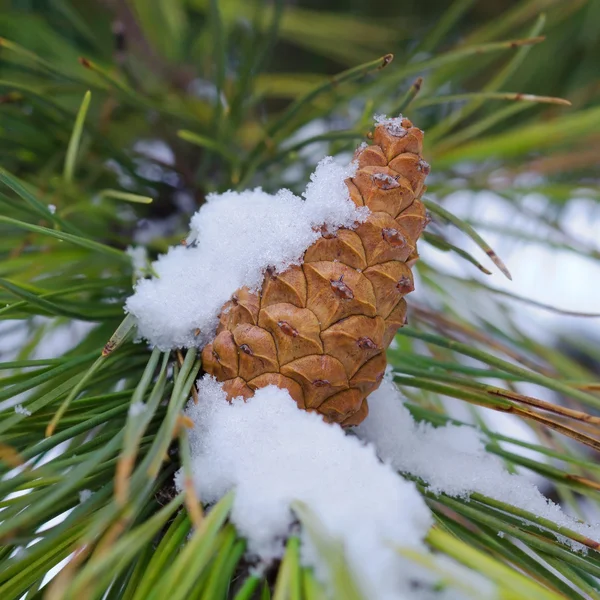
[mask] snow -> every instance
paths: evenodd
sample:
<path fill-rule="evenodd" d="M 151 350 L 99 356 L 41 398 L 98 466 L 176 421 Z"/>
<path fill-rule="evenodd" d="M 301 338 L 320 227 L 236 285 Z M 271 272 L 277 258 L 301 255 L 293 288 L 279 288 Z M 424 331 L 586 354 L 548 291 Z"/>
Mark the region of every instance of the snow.
<path fill-rule="evenodd" d="M 18 404 L 14 405 L 14 411 L 18 414 L 20 414 L 26 416 L 31 416 L 31 411 L 26 408 L 21 404 Z"/>
<path fill-rule="evenodd" d="M 236 290 L 245 285 L 255 290 L 262 281 L 265 269 L 272 266 L 277 272 L 299 263 L 304 252 L 321 235 L 320 228 L 324 226 L 333 232 L 340 227 L 352 227 L 366 218 L 369 209 L 354 207 L 343 180 L 354 175 L 356 164 L 341 166 L 328 157 L 319 163 L 301 199 L 285 189 L 272 196 L 259 188 L 248 191 L 209 195 L 207 201 L 191 219 L 191 232 L 185 245 L 173 247 L 151 266 L 158 277 L 138 280 L 133 294 L 126 303 L 126 309 L 137 318 L 139 334 L 153 345 L 163 350 L 181 347 L 200 347 L 213 338 L 220 309 Z"/>
<path fill-rule="evenodd" d="M 369 398 L 370 415 L 356 430 L 357 435 L 362 439 L 375 445 L 381 458 L 389 462 L 398 471 L 408 473 L 423 479 L 435 494 L 444 493 L 450 496 L 466 498 L 473 493 L 478 493 L 532 513 L 543 519 L 547 519 L 561 527 L 565 527 L 600 542 L 600 524 L 590 525 L 576 520 L 563 512 L 560 506 L 550 501 L 523 475 L 509 473 L 500 459 L 486 451 L 485 440 L 476 428 L 465 426 L 448 425 L 436 428 L 426 423 L 416 423 L 403 403 L 401 395 L 392 382 L 385 381 Z"/>
<path fill-rule="evenodd" d="M 478 599 L 493 598 L 493 586 L 479 575 L 447 558 L 429 554 L 423 540 L 433 523 L 433 517 L 413 483 L 402 478 L 390 465 L 379 460 L 373 446 L 347 434 L 338 425 L 325 423 L 319 415 L 298 409 L 286 390 L 271 386 L 257 390 L 255 396 L 245 403 L 241 398 L 228 403 L 219 383 L 206 375 L 198 384 L 198 404 L 190 402 L 185 412 L 195 424 L 190 433 L 193 479 L 198 496 L 207 504 L 214 503 L 231 490 L 236 490 L 230 519 L 247 542 L 249 555 L 265 564 L 283 555 L 285 541 L 296 529 L 297 520 L 291 508 L 294 502 L 303 502 L 320 523 L 320 532 L 341 543 L 351 573 L 365 598 L 381 600 L 445 600 L 465 598 L 458 588 L 466 585 L 478 590 Z M 331 580 L 323 557 L 319 555 L 308 532 L 301 529 L 301 562 L 314 568 L 317 576 L 327 585 Z M 428 555 L 429 562 L 437 565 L 438 575 L 401 555 L 399 548 Z M 437 588 L 439 572 L 452 572 L 453 583 L 442 594 Z M 176 477 L 177 488 L 183 488 L 183 474 L 181 470 Z"/>
<path fill-rule="evenodd" d="M 384 184 L 388 184 L 386 185 L 392 186 L 397 183 L 396 179 L 393 177 L 384 173 L 376 173 L 372 175 L 372 179 L 380 181 Z"/>
<path fill-rule="evenodd" d="M 250 401 L 236 400 L 229 405 L 219 384 L 207 376 L 199 382 L 199 404 L 190 403 L 186 414 L 196 423 L 190 437 L 195 487 L 204 502 L 213 503 L 232 489 L 236 490 L 231 518 L 239 533 L 247 539 L 249 552 L 267 561 L 280 557 L 294 521 L 290 506 L 293 501 L 305 502 L 321 521 L 331 536 L 342 540 L 352 571 L 361 583 L 367 598 L 395 599 L 406 575 L 402 570 L 403 559 L 393 550 L 393 545 L 421 549 L 423 538 L 432 524 L 432 516 L 414 485 L 398 476 L 391 467 L 379 461 L 372 446 L 365 446 L 355 437 L 347 436 L 339 426 L 326 424 L 319 415 L 298 409 L 286 391 L 272 386 L 258 390 Z M 304 563 L 314 566 L 322 576 L 322 562 L 308 537 L 302 533 Z"/>
<path fill-rule="evenodd" d="M 401 114 L 397 117 L 393 117 L 389 118 L 386 115 L 380 114 L 374 116 L 374 120 L 376 125 L 383 125 L 390 134 L 397 137 L 403 137 L 407 131 L 402 125 L 403 118 Z"/>
<path fill-rule="evenodd" d="M 531 217 L 532 212 L 544 217 L 553 214 L 550 201 L 540 194 L 527 193 L 514 205 L 494 191 L 473 192 L 466 190 L 458 190 L 444 198 L 443 206 L 457 216 L 471 222 L 509 267 L 513 278 L 512 282 L 500 275 L 478 247 L 455 228 L 445 228 L 444 233 L 450 242 L 467 250 L 493 271 L 493 276 L 486 276 L 464 261 L 425 244 L 419 246 L 421 259 L 437 271 L 436 284 L 447 291 L 449 297 L 454 298 L 453 308 L 464 321 L 478 323 L 482 317 L 501 330 L 509 331 L 513 328 L 544 345 L 555 347 L 559 337 L 573 340 L 572 346 L 594 344 L 600 335 L 600 319 L 569 316 L 539 309 L 523 303 L 495 297 L 488 292 L 469 287 L 451 277 L 472 278 L 498 289 L 565 310 L 597 313 L 600 299 L 600 262 L 567 250 L 551 247 L 550 240 L 565 241 L 565 237 Z M 600 250 L 599 238 L 600 216 L 594 196 L 582 189 L 570 200 L 560 219 L 560 227 L 582 247 L 595 251 Z M 493 431 L 532 443 L 539 443 L 539 438 L 523 420 L 516 416 L 474 407 L 466 408 L 461 400 L 444 399 L 444 404 L 449 415 L 467 421 L 467 409 L 475 412 Z M 519 382 L 517 391 L 553 402 L 561 402 L 556 394 L 540 386 L 534 388 Z M 416 285 L 413 302 L 431 303 L 432 293 L 425 285 Z M 536 174 L 526 173 L 519 176 L 521 186 L 543 183 Z M 524 240 L 515 240 L 495 227 L 523 232 Z M 512 182 L 498 179 L 490 182 L 491 187 L 500 190 Z M 527 476 L 541 481 L 542 477 L 527 471 Z M 498 301 L 512 309 L 508 312 L 499 306 Z M 512 449 L 527 457 L 527 450 Z M 526 241 L 531 235 L 539 241 Z M 468 181 L 454 183 L 459 187 Z M 535 460 L 544 460 L 539 454 Z"/>

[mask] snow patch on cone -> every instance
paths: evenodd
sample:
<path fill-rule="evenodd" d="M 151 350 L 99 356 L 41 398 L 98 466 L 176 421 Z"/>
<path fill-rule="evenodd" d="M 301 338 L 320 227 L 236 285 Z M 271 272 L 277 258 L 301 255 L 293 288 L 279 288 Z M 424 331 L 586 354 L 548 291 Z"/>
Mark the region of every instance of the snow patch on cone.
<path fill-rule="evenodd" d="M 355 174 L 356 165 L 337 165 L 330 156 L 319 163 L 301 199 L 288 190 L 281 190 L 275 195 L 264 192 L 261 188 L 240 192 L 229 191 L 223 194 L 209 194 L 207 201 L 191 219 L 191 232 L 184 245 L 172 248 L 151 265 L 156 277 L 138 280 L 134 293 L 126 302 L 126 310 L 136 317 L 140 336 L 162 350 L 185 347 L 201 347 L 214 338 L 220 310 L 235 291 L 244 286 L 255 289 L 262 283 L 265 270 L 271 266 L 279 273 L 293 264 L 300 264 L 304 251 L 321 236 L 321 225 L 331 233 L 341 227 L 351 228 L 367 218 L 369 209 L 357 208 L 351 200 L 344 181 Z"/>
<path fill-rule="evenodd" d="M 383 114 L 379 114 L 374 116 L 375 125 L 383 125 L 390 134 L 399 137 L 403 137 L 407 131 L 402 125 L 403 118 L 402 114 L 397 117 L 388 117 Z"/>
<path fill-rule="evenodd" d="M 426 553 L 423 540 L 433 522 L 432 516 L 414 484 L 403 479 L 390 465 L 379 460 L 374 447 L 346 434 L 339 426 L 325 423 L 319 415 L 298 409 L 286 390 L 271 386 L 257 390 L 255 396 L 246 402 L 238 398 L 229 405 L 220 384 L 206 375 L 198 384 L 199 404 L 190 403 L 186 413 L 195 423 L 190 438 L 194 483 L 199 497 L 206 503 L 214 503 L 231 490 L 236 490 L 231 519 L 241 536 L 247 539 L 249 553 L 266 563 L 283 555 L 285 541 L 293 531 L 296 519 L 291 506 L 296 501 L 304 502 L 321 523 L 327 535 L 340 542 L 352 574 L 365 597 L 381 600 L 395 600 L 403 598 L 453 598 L 454 593 L 432 594 L 437 578 L 396 552 L 400 547 Z M 308 533 L 301 530 L 303 564 L 314 567 L 318 577 L 327 584 L 329 577 L 323 558 L 318 553 Z M 489 584 L 472 572 L 453 564 L 453 575 L 470 581 L 483 599 L 491 594 Z M 180 471 L 175 480 L 181 489 L 184 474 Z"/>

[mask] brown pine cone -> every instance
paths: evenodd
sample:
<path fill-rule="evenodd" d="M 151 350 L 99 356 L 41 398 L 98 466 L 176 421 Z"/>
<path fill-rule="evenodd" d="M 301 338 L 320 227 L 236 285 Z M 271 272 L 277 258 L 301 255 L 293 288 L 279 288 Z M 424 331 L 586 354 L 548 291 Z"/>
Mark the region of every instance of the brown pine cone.
<path fill-rule="evenodd" d="M 354 177 L 346 181 L 352 199 L 357 206 L 366 206 L 372 211 L 368 218 L 354 229 L 340 229 L 334 234 L 326 233 L 305 251 L 302 266 L 292 266 L 282 273 L 267 272 L 260 293 L 254 293 L 245 288 L 239 289 L 222 309 L 216 337 L 202 352 L 203 368 L 221 382 L 229 398 L 253 396 L 255 390 L 271 384 L 287 389 L 300 408 L 320 412 L 326 420 L 347 426 L 359 424 L 368 414 L 367 396 L 380 385 L 386 366 L 386 351 L 398 328 L 405 323 L 406 303 L 403 297 L 414 289 L 411 267 L 417 259 L 416 242 L 427 222 L 425 208 L 420 200 L 429 166 L 421 157 L 423 133 L 407 119 L 383 120 L 375 129 L 372 145 L 359 148 L 356 154 L 358 169 Z"/>

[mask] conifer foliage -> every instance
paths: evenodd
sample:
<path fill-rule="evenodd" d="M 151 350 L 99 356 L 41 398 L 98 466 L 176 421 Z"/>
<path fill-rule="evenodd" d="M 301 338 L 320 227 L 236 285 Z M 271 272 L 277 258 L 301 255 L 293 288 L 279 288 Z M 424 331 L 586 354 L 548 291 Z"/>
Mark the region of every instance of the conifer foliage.
<path fill-rule="evenodd" d="M 504 287 L 532 247 L 598 264 L 597 237 L 580 229 L 597 218 L 600 109 L 597 91 L 600 9 L 597 0 L 524 0 L 494 3 L 465 0 L 427 4 L 352 2 L 353 12 L 283 0 L 3 0 L 0 13 L 0 598 L 10 600 L 65 599 L 366 600 L 364 581 L 386 581 L 393 593 L 425 598 L 600 599 L 600 506 L 598 349 L 591 337 L 598 315 L 560 306 L 552 295 L 532 303 L 518 279 Z M 251 189 L 257 198 L 287 188 L 296 203 L 322 156 L 346 165 L 366 138 L 347 189 L 355 204 L 372 210 L 365 221 L 328 231 L 304 246 L 303 264 L 261 275 L 257 289 L 236 284 L 215 305 L 215 335 L 194 344 L 193 327 L 180 329 L 184 343 L 151 346 L 140 338 L 140 323 L 126 305 L 161 269 L 157 257 L 184 252 L 192 215 L 211 205 L 210 196 Z M 276 552 L 264 563 L 248 551 L 271 516 L 280 517 Z M 281 501 L 272 513 L 248 502 L 269 490 Z M 269 489 L 269 471 L 250 468 L 265 451 L 280 479 Z M 162 321 L 178 318 L 177 289 L 164 308 Z M 326 477 L 340 494 L 333 498 L 311 484 Z M 222 380 L 229 395 L 252 396 L 229 404 L 223 391 L 202 369 Z M 379 120 L 373 139 L 368 139 L 376 113 L 406 117 L 399 121 Z M 301 457 L 286 442 L 301 430 Z M 288 415 L 292 433 L 277 427 L 277 414 Z M 574 230 L 569 219 L 583 205 L 586 213 Z M 554 315 L 557 329 L 537 320 L 541 313 Z M 499 413 L 519 429 L 507 429 L 493 416 Z M 302 483 L 302 500 L 287 492 Z M 314 414 L 296 409 L 285 393 Z"/>

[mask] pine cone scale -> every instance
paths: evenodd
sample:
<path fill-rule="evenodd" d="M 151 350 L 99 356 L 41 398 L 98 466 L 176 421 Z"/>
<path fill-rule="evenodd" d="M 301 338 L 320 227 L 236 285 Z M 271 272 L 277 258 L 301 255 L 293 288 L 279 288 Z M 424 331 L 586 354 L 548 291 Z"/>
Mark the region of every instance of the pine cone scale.
<path fill-rule="evenodd" d="M 341 229 L 340 231 L 327 237 L 323 237 L 316 241 L 306 252 L 304 258 L 304 264 L 315 262 L 320 262 L 330 260 L 332 256 L 338 261 L 353 269 L 362 270 L 367 267 L 368 261 L 363 243 L 361 238 L 356 232 L 345 229 Z"/>
<path fill-rule="evenodd" d="M 316 316 L 308 309 L 299 308 L 289 303 L 281 303 L 268 306 L 260 311 L 259 320 L 259 326 L 269 331 L 273 337 L 277 350 L 277 355 L 280 366 L 304 356 L 323 352 L 323 347 L 320 336 L 320 327 Z"/>
<path fill-rule="evenodd" d="M 325 354 L 307 356 L 282 366 L 281 373 L 299 383 L 304 393 L 304 401 L 306 408 L 317 408 L 329 397 L 349 387 L 347 377 L 342 363 L 335 358 Z"/>
<path fill-rule="evenodd" d="M 425 207 L 420 200 L 429 166 L 421 157 L 423 134 L 406 119 L 381 122 L 375 129 L 373 145 L 360 148 L 357 153 L 358 171 L 346 183 L 351 200 L 358 206 L 367 206 L 371 212 L 367 219 L 353 229 L 341 229 L 334 233 L 322 231 L 322 236 L 305 251 L 302 264 L 277 274 L 268 269 L 259 294 L 241 289 L 223 307 L 215 339 L 204 348 L 202 355 L 204 370 L 221 381 L 228 398 L 252 396 L 255 390 L 270 384 L 287 390 L 300 408 L 318 412 L 327 420 L 347 426 L 359 424 L 368 414 L 367 396 L 379 386 L 386 369 L 386 351 L 398 328 L 405 324 L 407 304 L 404 297 L 415 289 L 411 267 L 418 258 L 416 243 L 427 222 Z"/>
<path fill-rule="evenodd" d="M 325 353 L 335 357 L 344 365 L 348 378 L 352 377 L 361 366 L 374 355 L 384 349 L 383 340 L 385 329 L 385 321 L 378 316 L 372 318 L 364 315 L 355 315 L 339 321 L 335 323 L 321 333 Z"/>
<path fill-rule="evenodd" d="M 377 313 L 375 294 L 371 283 L 365 275 L 341 263 L 323 261 L 318 263 L 309 263 L 304 265 L 304 270 L 306 274 L 308 293 L 307 307 L 316 315 L 322 330 L 327 328 L 333 323 L 354 314 L 363 314 L 374 317 Z"/>

